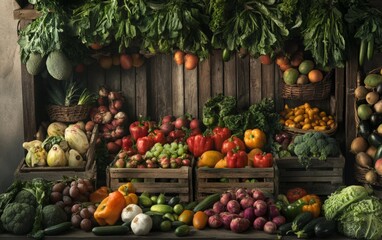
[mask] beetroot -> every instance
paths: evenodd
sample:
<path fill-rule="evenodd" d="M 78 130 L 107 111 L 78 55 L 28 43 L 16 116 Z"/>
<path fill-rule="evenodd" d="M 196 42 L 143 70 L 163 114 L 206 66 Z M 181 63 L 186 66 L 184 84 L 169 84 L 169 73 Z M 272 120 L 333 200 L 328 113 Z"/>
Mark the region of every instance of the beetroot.
<path fill-rule="evenodd" d="M 261 190 L 257 189 L 252 189 L 252 199 L 253 197 L 254 201 L 259 200 L 265 200 L 265 196 L 263 192 Z"/>
<path fill-rule="evenodd" d="M 268 210 L 269 208 L 269 218 L 272 219 L 280 215 L 280 213 L 276 205 L 272 204 L 273 205 L 269 205 Z"/>
<path fill-rule="evenodd" d="M 230 227 L 231 231 L 235 232 L 236 233 L 240 233 L 244 232 L 248 229 L 250 225 L 250 221 L 248 219 L 242 218 L 234 218 L 230 223 Z"/>
<path fill-rule="evenodd" d="M 212 209 L 206 209 L 204 212 L 207 216 L 211 216 L 216 214 L 216 212 Z"/>
<path fill-rule="evenodd" d="M 213 206 L 213 211 L 216 213 L 220 213 L 226 211 L 225 207 L 224 203 L 223 205 L 220 201 L 216 202 L 215 202 Z"/>
<path fill-rule="evenodd" d="M 253 228 L 256 230 L 263 230 L 264 226 L 267 221 L 264 217 L 258 217 L 254 220 L 253 224 Z"/>
<path fill-rule="evenodd" d="M 211 228 L 220 228 L 223 224 L 222 218 L 217 214 L 214 215 L 210 216 L 209 215 L 208 222 L 208 226 Z"/>
<path fill-rule="evenodd" d="M 275 223 L 271 221 L 269 221 L 265 223 L 264 227 L 263 231 L 264 229 L 264 232 L 271 234 L 273 234 L 277 231 L 277 227 Z"/>
<path fill-rule="evenodd" d="M 243 198 L 242 198 L 240 202 L 241 207 L 244 209 L 249 208 L 247 207 L 252 207 L 254 203 L 254 201 L 252 197 L 247 196 Z"/>
<path fill-rule="evenodd" d="M 265 215 L 267 211 L 267 205 L 265 201 L 261 200 L 256 200 L 253 205 L 254 209 L 254 213 L 256 217 L 260 217 Z"/>
<path fill-rule="evenodd" d="M 229 201 L 233 199 L 232 196 L 232 194 L 228 192 L 225 192 L 227 193 L 223 193 L 221 196 L 220 201 L 225 207 Z"/>
<path fill-rule="evenodd" d="M 238 201 L 234 200 L 230 200 L 227 204 L 226 209 L 227 207 L 228 212 L 233 213 L 234 213 L 238 214 L 240 211 L 240 203 L 239 205 Z"/>
<path fill-rule="evenodd" d="M 253 207 L 248 207 L 250 208 L 246 208 L 243 212 L 243 217 L 247 219 L 251 222 L 253 222 L 255 218 L 255 214 L 254 213 Z"/>
<path fill-rule="evenodd" d="M 278 227 L 286 223 L 286 220 L 284 216 L 280 215 L 275 217 L 272 219 L 272 223 L 273 221 L 276 225 Z"/>
<path fill-rule="evenodd" d="M 224 228 L 226 229 L 230 229 L 230 224 L 233 219 L 239 216 L 236 214 L 232 214 L 228 212 L 223 212 L 218 215 L 220 216 L 223 223 Z"/>

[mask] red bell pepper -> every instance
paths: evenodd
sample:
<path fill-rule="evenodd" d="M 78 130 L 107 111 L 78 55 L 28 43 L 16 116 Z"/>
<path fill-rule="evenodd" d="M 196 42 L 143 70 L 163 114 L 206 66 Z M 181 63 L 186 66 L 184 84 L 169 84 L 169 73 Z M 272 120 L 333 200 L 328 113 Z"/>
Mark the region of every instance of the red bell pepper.
<path fill-rule="evenodd" d="M 263 154 L 261 153 L 257 153 L 254 157 L 253 166 L 257 168 L 268 168 L 273 166 L 273 155 L 270 153 Z"/>
<path fill-rule="evenodd" d="M 144 154 L 148 151 L 153 147 L 155 143 L 153 139 L 147 136 L 146 136 L 138 139 L 136 143 L 137 149 L 139 154 L 143 155 Z"/>
<path fill-rule="evenodd" d="M 148 136 L 149 137 L 153 139 L 154 143 L 158 143 L 165 144 L 167 142 L 166 139 L 165 135 L 163 131 L 158 129 L 154 129 L 156 130 L 151 131 Z"/>
<path fill-rule="evenodd" d="M 129 127 L 129 130 L 131 135 L 135 141 L 140 138 L 148 135 L 149 129 L 149 122 L 145 121 L 136 121 L 132 123 L 131 123 Z"/>
<path fill-rule="evenodd" d="M 189 151 L 196 157 L 198 157 L 202 155 L 205 151 L 212 150 L 213 148 L 213 141 L 211 137 L 209 136 L 204 136 L 201 134 L 196 134 L 198 135 L 188 137 L 186 141 L 188 146 Z"/>
<path fill-rule="evenodd" d="M 129 136 L 124 136 L 122 139 L 122 149 L 126 151 L 128 151 L 132 148 L 134 144 L 133 139 L 131 135 L 127 135 Z"/>
<path fill-rule="evenodd" d="M 248 165 L 248 156 L 246 152 L 242 150 L 237 150 L 239 151 L 234 150 L 228 152 L 226 157 L 227 165 L 228 168 L 243 168 Z"/>
<path fill-rule="evenodd" d="M 215 149 L 219 151 L 221 151 L 222 147 L 224 141 L 230 137 L 231 137 L 231 130 L 228 128 L 224 127 L 215 127 L 212 132 L 213 132 L 212 137 L 212 138 L 214 141 Z"/>
<path fill-rule="evenodd" d="M 245 151 L 246 149 L 244 141 L 239 138 L 235 136 L 231 136 L 231 137 L 225 140 L 222 145 L 221 151 L 223 154 L 227 154 L 228 152 L 233 150 L 234 149 Z"/>

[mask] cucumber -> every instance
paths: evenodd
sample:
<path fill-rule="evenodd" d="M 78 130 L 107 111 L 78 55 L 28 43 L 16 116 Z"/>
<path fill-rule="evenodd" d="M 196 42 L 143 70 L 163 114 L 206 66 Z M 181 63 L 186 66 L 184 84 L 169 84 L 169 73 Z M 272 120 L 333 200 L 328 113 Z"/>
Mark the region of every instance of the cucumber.
<path fill-rule="evenodd" d="M 179 237 L 185 236 L 189 235 L 190 231 L 190 227 L 187 225 L 182 225 L 178 227 L 175 230 L 175 235 Z"/>
<path fill-rule="evenodd" d="M 206 197 L 201 201 L 194 207 L 193 212 L 202 211 L 206 210 L 207 209 L 212 207 L 214 203 L 220 199 L 220 193 L 216 193 L 211 195 L 210 195 Z"/>
<path fill-rule="evenodd" d="M 320 222 L 315 225 L 314 230 L 316 237 L 321 238 L 329 237 L 330 236 L 337 232 L 336 224 L 335 221 L 331 220 L 324 219 L 324 220 Z"/>
<path fill-rule="evenodd" d="M 140 195 L 138 199 L 139 199 L 139 205 L 140 205 L 145 208 L 147 207 L 151 207 L 153 203 L 151 199 L 148 197 L 144 195 Z"/>
<path fill-rule="evenodd" d="M 93 227 L 92 231 L 93 233 L 94 234 L 98 236 L 115 235 L 124 235 L 128 233 L 129 231 L 129 227 L 121 225 L 116 225 L 114 226 L 101 226 Z"/>
<path fill-rule="evenodd" d="M 151 216 L 155 215 L 162 216 L 165 214 L 161 212 L 158 212 L 150 211 L 150 208 L 148 211 L 144 212 L 145 214 Z"/>
<path fill-rule="evenodd" d="M 300 238 L 310 238 L 314 236 L 315 234 L 315 228 L 316 224 L 326 219 L 324 217 L 321 217 L 313 219 L 306 224 L 303 228 L 303 229 L 297 232 L 296 233 L 297 237 Z"/>
<path fill-rule="evenodd" d="M 177 204 L 180 203 L 180 198 L 176 196 L 174 197 L 173 197 L 169 200 L 167 204 L 172 207 L 173 207 Z"/>
<path fill-rule="evenodd" d="M 282 236 L 290 235 L 292 232 L 292 222 L 288 222 L 290 223 L 286 223 L 280 226 L 279 226 L 278 230 L 278 234 L 280 234 Z"/>
<path fill-rule="evenodd" d="M 366 39 L 362 39 L 364 40 L 361 40 L 359 54 L 359 64 L 361 67 L 364 63 L 365 58 L 367 54 L 367 44 L 368 46 Z"/>
<path fill-rule="evenodd" d="M 184 209 L 187 210 L 192 210 L 198 203 L 198 201 L 195 201 L 188 203 L 185 207 Z"/>
<path fill-rule="evenodd" d="M 72 228 L 72 223 L 70 222 L 64 222 L 62 223 L 61 223 L 48 227 L 43 230 L 44 231 L 44 235 L 57 235 L 67 231 Z"/>
<path fill-rule="evenodd" d="M 295 232 L 302 230 L 305 225 L 312 220 L 313 216 L 312 213 L 308 212 L 304 212 L 297 215 L 292 222 L 292 231 Z"/>
<path fill-rule="evenodd" d="M 368 40 L 367 51 L 367 59 L 370 60 L 373 58 L 374 52 L 374 37 L 373 35 L 369 41 Z"/>
<path fill-rule="evenodd" d="M 156 203 L 157 204 L 166 204 L 166 199 L 164 194 L 162 192 L 158 197 Z"/>
<path fill-rule="evenodd" d="M 166 219 L 172 222 L 176 220 L 175 219 L 173 215 L 174 214 L 169 213 L 165 213 L 162 217 L 164 219 Z"/>
<path fill-rule="evenodd" d="M 380 145 L 377 149 L 377 150 L 374 156 L 374 160 L 379 160 L 377 159 L 382 158 L 382 145 Z"/>
<path fill-rule="evenodd" d="M 171 206 L 164 204 L 156 204 L 151 206 L 150 211 L 154 212 L 165 213 L 171 213 L 173 212 L 173 208 Z"/>

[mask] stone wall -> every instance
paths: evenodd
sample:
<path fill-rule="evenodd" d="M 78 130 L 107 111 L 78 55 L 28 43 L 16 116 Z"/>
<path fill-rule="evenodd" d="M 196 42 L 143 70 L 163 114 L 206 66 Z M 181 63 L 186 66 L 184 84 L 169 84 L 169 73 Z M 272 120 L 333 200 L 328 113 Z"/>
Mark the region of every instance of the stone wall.
<path fill-rule="evenodd" d="M 13 10 L 19 7 L 14 0 L 2 0 L 0 6 L 0 81 L 0 168 L 0 192 L 2 192 L 12 183 L 14 171 L 24 155 L 21 145 L 23 141 L 23 117 L 21 85 L 20 57 L 17 42 L 17 20 L 13 20 Z"/>

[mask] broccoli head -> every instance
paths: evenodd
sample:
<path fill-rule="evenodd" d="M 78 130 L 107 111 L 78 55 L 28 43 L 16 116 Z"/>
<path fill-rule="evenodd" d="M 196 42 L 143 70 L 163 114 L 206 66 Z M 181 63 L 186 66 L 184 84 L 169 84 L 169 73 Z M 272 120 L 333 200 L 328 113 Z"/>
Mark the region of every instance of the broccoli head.
<path fill-rule="evenodd" d="M 45 228 L 67 221 L 68 217 L 65 211 L 59 206 L 54 204 L 49 204 L 51 205 L 46 205 L 43 209 L 43 214 L 42 212 L 43 218 L 42 222 L 44 227 Z"/>
<path fill-rule="evenodd" d="M 37 202 L 35 196 L 30 192 L 24 189 L 17 193 L 17 194 L 14 200 L 14 202 L 23 203 L 25 203 L 32 206 L 33 207 L 37 207 Z"/>
<path fill-rule="evenodd" d="M 4 228 L 7 231 L 17 235 L 24 235 L 32 231 L 35 215 L 35 207 L 32 206 L 25 203 L 18 203 L 14 202 L 7 205 L 4 210 L 1 216 L 1 221 Z"/>
<path fill-rule="evenodd" d="M 298 144 L 302 143 L 304 140 L 303 139 L 303 135 L 298 135 L 294 137 L 293 142 L 295 145 Z"/>
<path fill-rule="evenodd" d="M 295 145 L 294 152 L 297 156 L 308 156 L 310 151 L 309 147 L 306 144 L 303 143 Z"/>
<path fill-rule="evenodd" d="M 303 136 L 302 134 L 302 139 L 305 143 L 308 139 L 311 139 L 314 135 L 316 133 L 312 132 L 308 132 L 309 133 L 305 133 Z"/>

